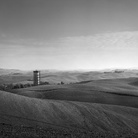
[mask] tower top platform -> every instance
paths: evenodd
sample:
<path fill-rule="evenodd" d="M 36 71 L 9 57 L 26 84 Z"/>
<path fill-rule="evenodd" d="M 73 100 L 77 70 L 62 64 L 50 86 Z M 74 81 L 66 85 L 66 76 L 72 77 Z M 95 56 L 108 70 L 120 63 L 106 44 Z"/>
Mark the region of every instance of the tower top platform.
<path fill-rule="evenodd" d="M 35 73 L 41 72 L 37 70 L 33 71 Z"/>

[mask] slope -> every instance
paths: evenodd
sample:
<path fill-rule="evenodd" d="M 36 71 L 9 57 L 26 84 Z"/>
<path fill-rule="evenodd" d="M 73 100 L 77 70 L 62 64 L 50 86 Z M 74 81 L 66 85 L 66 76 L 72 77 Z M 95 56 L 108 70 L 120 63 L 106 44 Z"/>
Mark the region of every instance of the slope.
<path fill-rule="evenodd" d="M 54 85 L 45 85 L 27 88 L 14 90 L 13 93 L 30 97 L 42 99 L 49 99 L 60 100 L 77 101 L 82 102 L 99 103 L 108 104 L 121 105 L 125 106 L 138 107 L 138 87 L 135 85 L 134 85 L 138 80 L 137 78 L 129 78 L 125 79 L 111 79 L 93 80 L 85 81 L 74 84 Z"/>
<path fill-rule="evenodd" d="M 30 125 L 38 125 L 43 127 L 51 124 L 52 126 L 63 127 L 72 127 L 90 130 L 96 131 L 98 132 L 103 131 L 120 132 L 118 131 L 130 130 L 134 132 L 138 132 L 138 109 L 120 106 L 107 105 L 78 102 L 65 101 L 55 100 L 44 100 L 22 96 L 2 91 L 0 91 L 0 122 L 15 124 Z"/>

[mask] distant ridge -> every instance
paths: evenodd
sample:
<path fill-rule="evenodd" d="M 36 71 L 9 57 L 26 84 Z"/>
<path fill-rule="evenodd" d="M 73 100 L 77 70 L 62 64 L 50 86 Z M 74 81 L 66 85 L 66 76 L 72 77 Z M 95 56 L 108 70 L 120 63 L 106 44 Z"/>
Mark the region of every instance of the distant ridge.
<path fill-rule="evenodd" d="M 0 75 L 5 75 L 15 73 L 22 73 L 23 71 L 16 69 L 8 69 L 0 68 Z"/>
<path fill-rule="evenodd" d="M 94 80 L 103 79 L 110 79 L 125 78 L 134 77 L 138 77 L 138 70 L 134 69 L 135 70 L 123 69 L 117 69 L 113 70 L 109 70 L 93 71 L 84 71 L 76 70 L 68 71 L 50 70 L 40 70 L 41 81 L 45 82 L 49 82 L 51 84 L 56 84 L 61 82 L 61 81 L 65 83 L 74 83 L 84 81 Z M 18 70 L 14 69 L 2 69 L 1 67 L 0 72 L 0 84 L 7 83 L 22 83 L 22 81 L 26 81 L 29 80 L 31 84 L 33 79 L 33 70 L 27 71 Z"/>

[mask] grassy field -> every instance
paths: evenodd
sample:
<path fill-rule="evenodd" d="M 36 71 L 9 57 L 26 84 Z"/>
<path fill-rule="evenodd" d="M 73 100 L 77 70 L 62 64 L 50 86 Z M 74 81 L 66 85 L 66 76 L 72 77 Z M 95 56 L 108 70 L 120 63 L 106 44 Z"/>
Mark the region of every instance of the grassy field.
<path fill-rule="evenodd" d="M 138 113 L 138 109 L 136 108 L 121 106 L 112 105 L 98 104 L 94 103 L 70 101 L 54 100 L 44 100 L 35 98 L 31 98 L 10 93 L 6 92 L 0 91 L 0 122 L 11 123 L 11 124 L 28 125 L 40 125 L 44 126 L 48 124 L 51 124 L 55 126 L 71 127 L 83 128 L 89 130 L 106 131 L 110 131 L 117 132 L 124 128 L 137 132 L 138 128 L 138 119 L 137 117 Z"/>
<path fill-rule="evenodd" d="M 115 78 L 111 79 L 113 76 L 111 78 L 93 79 L 86 80 L 81 78 L 86 73 L 82 73 L 80 78 L 84 81 L 77 82 L 72 84 L 56 85 L 53 84 L 49 85 L 44 85 L 13 90 L 9 92 L 4 91 L 0 91 L 0 122 L 11 126 L 12 131 L 8 132 L 12 135 L 15 135 L 15 126 L 18 126 L 20 128 L 25 127 L 27 131 L 19 137 L 22 137 L 28 133 L 30 126 L 30 135 L 33 137 L 39 137 L 36 131 L 43 130 L 45 137 L 50 133 L 51 138 L 55 136 L 53 133 L 60 137 L 64 137 L 66 132 L 67 136 L 66 137 L 106 137 L 137 137 L 138 127 L 138 81 L 137 76 L 128 78 L 126 76 L 122 78 Z M 1 136 L 5 136 L 6 130 L 6 125 L 1 125 L 3 129 L 1 132 Z M 106 74 L 111 75 L 111 73 L 104 73 Z M 51 127 L 52 131 L 48 132 Z M 35 132 L 31 133 L 32 130 L 35 130 Z M 65 129 L 64 133 L 60 133 Z M 96 78 L 96 76 L 93 77 Z M 39 130 L 36 129 L 39 128 Z"/>
<path fill-rule="evenodd" d="M 13 90 L 13 93 L 26 96 L 35 98 L 44 99 L 71 101 L 85 102 L 94 103 L 100 103 L 105 104 L 118 105 L 134 107 L 138 108 L 138 86 L 136 85 L 135 85 L 138 80 L 137 78 L 130 78 L 124 79 L 109 79 L 95 80 L 85 81 L 74 84 L 54 85 L 46 85 L 21 89 Z"/>
<path fill-rule="evenodd" d="M 36 126 L 38 127 L 30 127 L 21 125 L 19 126 L 9 124 L 1 123 L 0 124 L 0 137 L 4 137 L 9 138 L 13 137 L 22 138 L 55 138 L 59 137 L 57 138 L 121 138 L 136 138 L 138 137 L 138 133 L 133 133 L 132 131 L 126 130 L 118 134 L 109 132 L 102 132 L 92 131 L 79 129 L 75 129 L 69 128 L 71 129 L 61 128 L 57 127 L 59 128 L 47 127 L 43 128 Z"/>
<path fill-rule="evenodd" d="M 138 71 L 128 70 L 122 71 L 124 72 L 117 73 L 115 70 L 107 72 L 105 71 L 86 71 L 88 72 L 80 71 L 65 71 L 67 72 L 60 71 L 56 71 L 42 70 L 41 73 L 41 81 L 45 82 L 46 81 L 50 83 L 51 84 L 56 84 L 61 82 L 61 81 L 67 84 L 69 83 L 73 83 L 77 82 L 93 80 L 108 79 L 126 78 L 133 77 L 137 77 L 138 75 Z M 33 71 L 28 71 L 10 70 L 5 70 L 5 71 L 0 69 L 0 84 L 7 83 L 23 83 L 29 80 L 29 83 L 32 83 L 33 77 Z"/>

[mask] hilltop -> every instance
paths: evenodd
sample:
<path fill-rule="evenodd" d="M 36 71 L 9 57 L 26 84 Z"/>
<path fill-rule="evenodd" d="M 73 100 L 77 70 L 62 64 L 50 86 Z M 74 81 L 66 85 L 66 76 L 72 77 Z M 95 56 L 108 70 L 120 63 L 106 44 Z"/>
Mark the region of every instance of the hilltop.
<path fill-rule="evenodd" d="M 44 82 L 48 82 L 51 84 L 56 84 L 61 82 L 61 81 L 67 84 L 70 83 L 74 83 L 84 81 L 92 80 L 107 79 L 127 78 L 132 77 L 137 77 L 138 75 L 138 70 L 110 70 L 92 71 L 65 71 L 51 70 L 53 71 L 47 70 L 40 70 L 41 76 L 41 81 Z M 33 71 L 28 71 L 12 70 L 2 69 L 2 71 L 0 71 L 0 84 L 15 83 L 33 83 Z"/>

